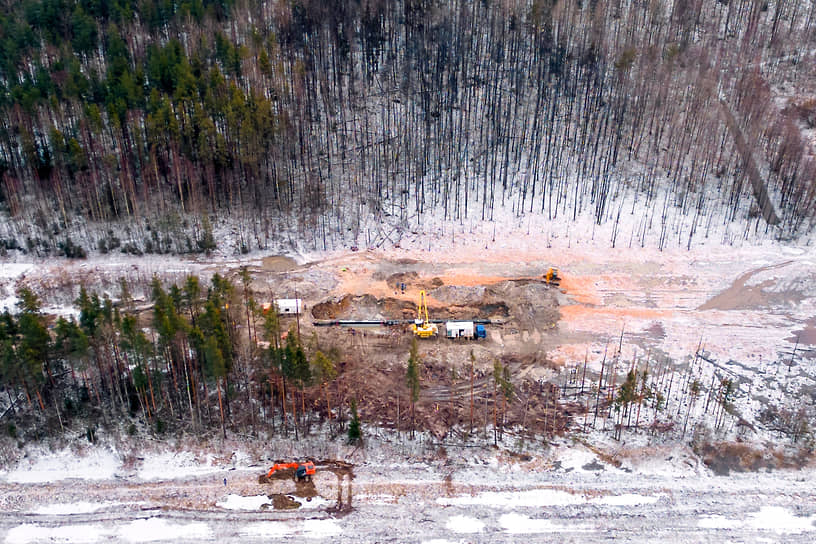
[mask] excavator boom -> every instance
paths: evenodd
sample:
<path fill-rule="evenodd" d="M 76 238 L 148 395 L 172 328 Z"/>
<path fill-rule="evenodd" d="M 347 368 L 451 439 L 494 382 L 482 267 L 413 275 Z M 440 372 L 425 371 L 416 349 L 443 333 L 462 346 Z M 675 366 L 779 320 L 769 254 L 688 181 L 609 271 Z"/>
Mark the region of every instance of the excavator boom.
<path fill-rule="evenodd" d="M 291 469 L 297 469 L 300 463 L 275 463 L 269 470 L 266 477 L 271 477 L 274 473 L 280 470 Z"/>
<path fill-rule="evenodd" d="M 287 470 L 293 470 L 289 474 L 293 475 L 297 481 L 310 481 L 312 476 L 316 473 L 316 469 L 315 464 L 311 461 L 307 461 L 303 463 L 295 462 L 284 463 L 284 462 L 274 464 L 269 470 L 266 476 L 267 479 L 271 478 L 276 472 Z"/>
<path fill-rule="evenodd" d="M 412 329 L 415 335 L 421 338 L 426 338 L 438 335 L 438 326 L 430 322 L 430 320 L 427 306 L 426 295 L 424 289 L 418 294 L 420 295 L 417 312 L 417 318 L 412 326 Z"/>

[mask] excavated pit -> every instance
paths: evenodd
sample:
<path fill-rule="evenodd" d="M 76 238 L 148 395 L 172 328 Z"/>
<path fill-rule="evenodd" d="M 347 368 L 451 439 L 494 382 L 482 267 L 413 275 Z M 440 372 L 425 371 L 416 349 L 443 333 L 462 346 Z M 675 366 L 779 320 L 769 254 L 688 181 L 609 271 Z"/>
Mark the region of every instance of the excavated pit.
<path fill-rule="evenodd" d="M 313 305 L 311 312 L 314 319 L 333 320 L 369 320 L 412 319 L 416 317 L 416 302 L 391 297 L 377 298 L 371 295 L 346 295 L 341 297 L 324 301 Z M 434 319 L 459 320 L 500 318 L 505 319 L 511 315 L 511 310 L 507 303 L 494 297 L 480 300 L 470 297 L 459 304 L 441 305 L 435 301 L 428 302 L 429 315 Z"/>

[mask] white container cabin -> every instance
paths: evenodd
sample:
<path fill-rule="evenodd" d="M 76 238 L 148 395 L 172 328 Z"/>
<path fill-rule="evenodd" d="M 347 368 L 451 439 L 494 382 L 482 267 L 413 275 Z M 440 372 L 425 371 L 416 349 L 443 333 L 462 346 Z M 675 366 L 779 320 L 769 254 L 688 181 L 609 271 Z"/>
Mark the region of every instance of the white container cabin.
<path fill-rule="evenodd" d="M 296 299 L 275 299 L 274 303 L 278 311 L 278 315 L 298 315 L 303 311 L 302 300 L 298 298 Z M 264 312 L 268 311 L 273 306 L 269 303 L 264 303 L 263 308 Z"/>
<path fill-rule="evenodd" d="M 447 338 L 474 338 L 474 321 L 447 321 L 445 324 Z"/>

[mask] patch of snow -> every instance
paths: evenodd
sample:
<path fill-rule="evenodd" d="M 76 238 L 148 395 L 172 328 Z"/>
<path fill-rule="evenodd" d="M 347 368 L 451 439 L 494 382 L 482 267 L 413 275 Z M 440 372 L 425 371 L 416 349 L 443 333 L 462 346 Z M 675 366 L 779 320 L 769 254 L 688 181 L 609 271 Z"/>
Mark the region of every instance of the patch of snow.
<path fill-rule="evenodd" d="M 614 506 L 637 506 L 645 504 L 652 504 L 657 502 L 661 498 L 658 496 L 647 496 L 628 493 L 630 494 L 612 495 L 590 499 L 588 502 L 595 504 L 600 504 Z"/>
<path fill-rule="evenodd" d="M 241 529 L 240 534 L 251 537 L 274 538 L 279 538 L 293 536 L 300 536 L 310 538 L 325 538 L 337 535 L 341 533 L 341 529 L 339 525 L 335 520 L 329 519 L 319 519 L 317 520 L 305 520 L 301 522 L 275 521 L 252 523 L 246 525 Z"/>
<path fill-rule="evenodd" d="M 81 313 L 79 309 L 73 306 L 48 306 L 42 308 L 41 312 L 47 315 L 53 315 L 58 317 L 62 317 L 67 319 L 72 317 L 76 320 L 78 320 Z"/>
<path fill-rule="evenodd" d="M 816 515 L 805 517 L 796 516 L 783 507 L 771 506 L 764 506 L 757 512 L 749 514 L 746 520 L 730 519 L 720 515 L 714 515 L 701 518 L 698 522 L 698 527 L 713 529 L 731 529 L 746 527 L 762 531 L 772 531 L 778 534 L 802 533 L 808 531 L 816 531 Z"/>
<path fill-rule="evenodd" d="M 511 513 L 500 516 L 499 523 L 508 533 L 515 534 L 548 533 L 575 532 L 591 532 L 593 529 L 580 525 L 562 525 L 555 523 L 548 519 L 535 519 L 516 513 Z"/>
<path fill-rule="evenodd" d="M 4 262 L 2 267 L 0 267 L 0 279 L 16 279 L 35 266 L 33 263 L 20 263 Z"/>
<path fill-rule="evenodd" d="M 5 311 L 5 309 L 8 309 L 10 313 L 14 313 L 15 309 L 16 309 L 16 305 L 19 300 L 16 295 L 9 295 L 0 299 L 0 311 Z"/>
<path fill-rule="evenodd" d="M 475 518 L 467 516 L 453 516 L 447 520 L 446 527 L 451 531 L 457 533 L 478 533 L 483 531 L 485 524 L 481 521 Z"/>
<path fill-rule="evenodd" d="M 93 449 L 86 455 L 79 456 L 68 448 L 55 453 L 39 456 L 32 460 L 22 462 L 14 469 L 0 477 L 10 482 L 21 483 L 42 483 L 68 479 L 103 480 L 113 478 L 120 466 L 119 458 L 113 451 L 102 449 Z"/>
<path fill-rule="evenodd" d="M 231 510 L 257 510 L 266 504 L 271 504 L 269 497 L 267 495 L 245 496 L 230 494 L 223 500 L 216 503 L 218 507 Z"/>
<path fill-rule="evenodd" d="M 240 529 L 240 534 L 248 537 L 265 538 L 281 538 L 289 536 L 296 532 L 296 529 L 291 522 L 275 521 L 252 523 L 246 525 Z"/>
<path fill-rule="evenodd" d="M 140 480 L 170 480 L 210 474 L 221 471 L 225 468 L 211 465 L 212 456 L 208 454 L 206 462 L 199 461 L 192 452 L 183 451 L 181 452 L 165 452 L 145 457 L 136 475 Z"/>
<path fill-rule="evenodd" d="M 572 447 L 563 450 L 559 455 L 557 459 L 561 464 L 562 469 L 569 471 L 579 471 L 594 472 L 596 471 L 582 468 L 593 463 L 604 464 L 599 462 L 596 455 L 587 449 L 580 447 Z"/>
<path fill-rule="evenodd" d="M 750 515 L 747 524 L 756 529 L 773 531 L 780 534 L 785 533 L 798 533 L 816 530 L 816 515 L 805 517 L 796 516 L 792 514 L 784 508 L 773 506 L 764 506 L 757 512 Z"/>
<path fill-rule="evenodd" d="M 324 519 L 322 520 L 305 520 L 303 523 L 303 535 L 312 538 L 323 538 L 339 534 L 341 531 L 339 524 L 335 521 L 330 519 Z"/>
<path fill-rule="evenodd" d="M 698 522 L 698 527 L 709 529 L 735 529 L 742 526 L 743 522 L 739 520 L 729 519 L 721 515 L 714 515 L 701 518 Z"/>
<path fill-rule="evenodd" d="M 70 515 L 95 512 L 102 509 L 119 504 L 114 502 L 106 503 L 98 503 L 81 501 L 74 503 L 55 503 L 41 506 L 32 511 L 32 513 L 44 515 Z"/>
<path fill-rule="evenodd" d="M 488 491 L 472 496 L 444 497 L 438 498 L 436 503 L 447 506 L 480 505 L 504 508 L 552 506 L 565 506 L 583 504 L 595 504 L 611 506 L 633 506 L 657 503 L 662 496 L 649 496 L 631 493 L 618 495 L 611 495 L 589 498 L 581 494 L 575 494 L 564 491 L 551 489 L 536 489 L 516 492 L 496 492 Z"/>
<path fill-rule="evenodd" d="M 658 448 L 654 447 L 649 448 L 644 446 L 634 447 L 621 459 L 622 463 L 621 467 L 633 473 L 655 476 L 671 479 L 678 479 L 707 474 L 707 468 L 700 461 L 687 447 L 678 445 L 674 446 L 670 445 Z"/>
<path fill-rule="evenodd" d="M 146 519 L 134 521 L 122 527 L 119 531 L 118 538 L 132 542 L 170 541 L 182 539 L 213 539 L 213 533 L 207 524 L 201 522 L 183 523 L 173 523 L 159 517 L 152 517 Z"/>
<path fill-rule="evenodd" d="M 5 542 L 9 544 L 21 544 L 49 542 L 58 543 L 92 543 L 102 541 L 110 536 L 102 526 L 96 525 L 66 525 L 55 527 L 47 527 L 34 524 L 24 524 L 13 528 L 8 531 Z"/>
<path fill-rule="evenodd" d="M 451 506 L 472 505 L 482 505 L 507 508 L 520 507 L 553 506 L 563 506 L 587 503 L 587 499 L 582 495 L 578 495 L 562 491 L 550 489 L 536 489 L 518 492 L 483 492 L 474 496 L 444 497 L 438 498 L 436 502 L 441 505 Z"/>
<path fill-rule="evenodd" d="M 264 505 L 271 505 L 272 502 L 267 495 L 247 496 L 243 496 L 231 494 L 226 496 L 223 500 L 216 503 L 218 507 L 230 510 L 258 510 Z M 319 496 L 308 498 L 302 497 L 295 495 L 286 495 L 301 504 L 300 509 L 317 509 L 324 506 L 330 506 L 331 502 Z"/>
<path fill-rule="evenodd" d="M 16 284 L 20 278 L 35 266 L 31 263 L 25 263 L 3 262 L 0 268 L 0 313 L 6 309 L 12 313 L 16 313 L 19 300 L 16 294 Z"/>

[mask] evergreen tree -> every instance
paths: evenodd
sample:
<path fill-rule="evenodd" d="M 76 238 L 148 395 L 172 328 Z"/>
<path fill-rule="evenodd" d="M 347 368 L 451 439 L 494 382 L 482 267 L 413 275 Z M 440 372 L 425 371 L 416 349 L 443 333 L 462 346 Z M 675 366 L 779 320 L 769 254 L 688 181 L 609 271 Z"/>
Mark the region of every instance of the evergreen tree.
<path fill-rule="evenodd" d="M 63 317 L 59 317 L 54 328 L 55 336 L 54 342 L 55 354 L 68 362 L 71 370 L 71 375 L 75 381 L 75 371 L 78 367 L 80 371 L 84 370 L 84 365 L 85 359 L 89 354 L 89 341 L 87 336 L 74 319 L 67 320 Z"/>
<path fill-rule="evenodd" d="M 50 376 L 49 361 L 49 353 L 51 342 L 44 316 L 41 312 L 41 304 L 36 294 L 27 287 L 21 287 L 17 292 L 17 296 L 20 300 L 17 304 L 20 310 L 17 320 L 16 328 L 19 336 L 15 353 L 20 362 L 22 378 L 27 389 L 31 387 L 34 391 L 41 409 L 45 409 L 40 390 L 46 374 Z"/>
<path fill-rule="evenodd" d="M 357 444 L 361 439 L 362 435 L 360 422 L 357 410 L 357 404 L 355 399 L 352 399 L 350 403 L 351 417 L 347 433 L 348 435 L 348 440 L 349 444 Z"/>
<path fill-rule="evenodd" d="M 415 405 L 419 398 L 420 390 L 420 371 L 421 361 L 418 354 L 418 346 L 416 337 L 413 336 L 406 371 L 406 383 L 409 394 L 411 417 L 411 435 L 413 439 L 415 429 Z"/>

